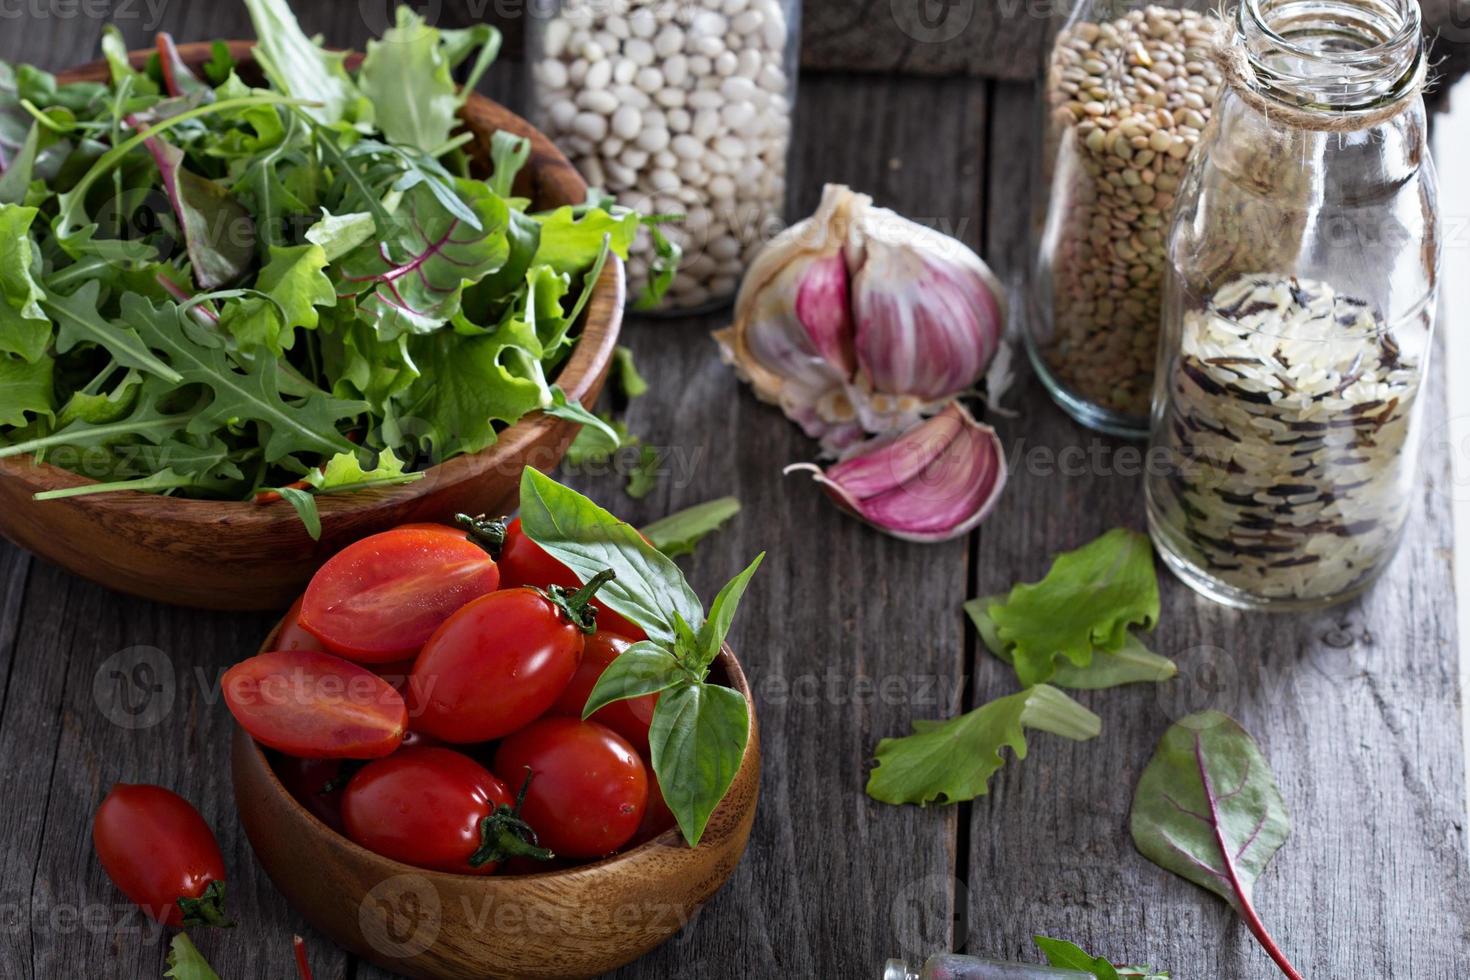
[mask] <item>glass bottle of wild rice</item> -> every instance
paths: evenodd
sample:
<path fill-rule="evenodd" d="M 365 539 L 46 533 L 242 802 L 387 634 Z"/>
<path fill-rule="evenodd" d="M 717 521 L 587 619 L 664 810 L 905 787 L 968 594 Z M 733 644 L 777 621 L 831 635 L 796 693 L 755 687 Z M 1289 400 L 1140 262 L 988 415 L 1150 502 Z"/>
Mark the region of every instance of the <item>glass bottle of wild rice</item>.
<path fill-rule="evenodd" d="M 1152 409 L 1148 510 L 1153 540 L 1172 570 L 1199 591 L 1232 606 L 1313 609 L 1362 592 L 1387 565 L 1400 539 L 1416 476 L 1422 398 L 1434 324 L 1441 238 L 1422 96 L 1427 61 L 1416 0 L 1241 0 L 1230 43 L 1218 53 L 1224 86 L 1213 121 L 1183 183 L 1169 242 L 1162 331 Z"/>
<path fill-rule="evenodd" d="M 1165 238 L 1188 160 L 1206 128 L 1222 76 L 1210 53 L 1222 25 L 1213 12 L 1219 0 L 1070 0 L 1070 11 L 1050 48 L 1041 80 L 1041 165 L 1032 224 L 1033 256 L 1026 335 L 1033 365 L 1056 401 L 1080 422 L 1106 432 L 1139 438 L 1146 435 L 1165 269 Z"/>

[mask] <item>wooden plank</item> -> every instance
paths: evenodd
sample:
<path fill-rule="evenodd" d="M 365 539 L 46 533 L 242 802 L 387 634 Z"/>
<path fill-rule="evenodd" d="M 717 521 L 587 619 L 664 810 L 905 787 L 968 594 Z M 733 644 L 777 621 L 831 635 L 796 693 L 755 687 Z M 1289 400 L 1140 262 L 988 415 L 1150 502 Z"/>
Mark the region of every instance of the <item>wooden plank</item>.
<path fill-rule="evenodd" d="M 1188 712 L 1212 706 L 1234 714 L 1262 743 L 1294 816 L 1296 831 L 1257 889 L 1261 915 L 1305 976 L 1459 977 L 1470 967 L 1470 896 L 1465 869 L 1463 770 L 1445 459 L 1431 458 L 1402 552 L 1383 580 L 1363 600 L 1317 614 L 1271 616 L 1233 612 L 1200 598 L 1163 572 L 1163 614 L 1150 645 L 1180 661 L 1182 677 L 1163 688 L 1144 686 L 1081 695 L 1105 720 L 1102 738 L 1080 745 L 1040 734 L 1027 761 L 1007 767 L 971 816 L 969 949 L 1034 960 L 1033 932 L 1072 938 L 1115 960 L 1147 961 L 1183 977 L 1260 977 L 1274 970 L 1225 903 L 1151 865 L 1133 849 L 1127 827 L 1132 788 L 1168 723 Z M 1145 526 L 1131 446 L 1094 435 L 1067 421 L 1035 382 L 1026 382 L 1019 419 L 997 423 L 1017 462 L 1001 511 L 980 530 L 980 594 L 989 594 L 1044 573 L 1051 553 L 1082 544 L 1114 525 Z M 989 254 L 1013 282 L 1025 258 L 1025 181 L 1033 168 L 1014 165 L 992 169 Z M 1026 89 L 1003 85 L 995 98 L 992 157 L 1034 116 Z M 996 661 L 983 658 L 976 668 L 976 703 L 1015 690 L 1015 678 Z M 1436 370 L 1426 427 L 1432 432 L 1444 419 L 1441 377 Z M 1078 472 L 1057 475 L 1056 459 L 1067 450 L 1086 452 Z"/>

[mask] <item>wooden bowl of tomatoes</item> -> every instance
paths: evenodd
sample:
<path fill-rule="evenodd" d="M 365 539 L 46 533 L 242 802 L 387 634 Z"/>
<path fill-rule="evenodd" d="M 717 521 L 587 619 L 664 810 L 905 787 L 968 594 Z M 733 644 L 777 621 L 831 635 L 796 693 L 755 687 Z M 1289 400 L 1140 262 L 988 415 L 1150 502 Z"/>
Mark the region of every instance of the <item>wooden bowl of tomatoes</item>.
<path fill-rule="evenodd" d="M 614 701 L 582 720 L 582 709 L 604 669 L 645 636 L 639 627 L 596 602 L 597 581 L 584 584 L 511 524 L 484 550 L 485 521 L 470 531 L 429 524 L 408 525 L 358 541 L 327 562 L 254 657 L 231 668 L 221 681 L 224 697 L 238 721 L 231 758 L 241 823 L 265 871 L 304 918 L 339 945 L 387 969 L 418 978 L 568 978 L 598 976 L 643 955 L 672 936 L 732 876 L 753 826 L 759 780 L 759 744 L 749 685 L 732 651 L 723 644 L 707 679 L 744 697 L 750 734 L 727 792 L 711 813 L 696 847 L 687 846 L 660 794 L 649 758 L 649 732 L 659 694 Z"/>
<path fill-rule="evenodd" d="M 528 465 L 547 471 L 555 468 L 578 430 L 575 424 L 537 411 L 503 430 L 491 447 L 430 466 L 416 482 L 317 497 L 322 532 L 315 541 L 286 500 L 238 501 L 196 499 L 128 491 L 36 501 L 34 494 L 97 482 L 27 454 L 0 459 L 0 534 L 28 550 L 108 588 L 153 600 L 208 609 L 267 610 L 288 606 L 320 564 L 351 541 L 411 521 L 446 520 L 458 511 L 502 513 L 514 507 L 518 474 Z M 460 114 L 473 139 L 465 148 L 478 175 L 489 173 L 491 136 L 502 129 L 530 139 L 530 159 L 517 177 L 513 193 L 530 199 L 537 210 L 584 203 L 589 188 L 564 154 L 526 120 L 487 98 L 471 92 Z M 602 269 L 581 322 L 579 340 L 553 380 L 570 400 L 591 407 L 606 381 L 626 305 L 623 263 L 613 255 Z M 59 73 L 61 82 L 106 80 L 109 66 L 100 61 Z M 213 56 L 210 43 L 179 44 L 179 58 L 196 71 Z M 255 72 L 251 41 L 231 41 L 228 49 L 244 74 Z M 133 67 L 142 68 L 154 51 L 131 52 Z M 353 53 L 347 63 L 354 67 L 363 56 Z"/>

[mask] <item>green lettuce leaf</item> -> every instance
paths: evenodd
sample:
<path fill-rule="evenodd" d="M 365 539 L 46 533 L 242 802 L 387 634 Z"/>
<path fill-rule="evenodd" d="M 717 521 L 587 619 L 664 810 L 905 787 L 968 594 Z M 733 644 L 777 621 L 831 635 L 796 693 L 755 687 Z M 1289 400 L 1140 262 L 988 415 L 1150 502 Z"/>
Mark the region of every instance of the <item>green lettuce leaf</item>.
<path fill-rule="evenodd" d="M 1076 550 L 1058 555 L 1041 582 L 1015 585 L 1003 601 L 988 608 L 1000 639 L 1012 653 L 1017 675 L 1025 685 L 1043 683 L 1055 675 L 1059 657 L 1080 668 L 1091 665 L 1094 648 L 1115 653 L 1124 646 L 1130 625 L 1150 629 L 1157 623 L 1160 602 L 1151 546 L 1146 535 L 1125 529 L 1115 529 Z"/>
<path fill-rule="evenodd" d="M 235 337 L 244 352 L 265 348 L 278 357 L 294 343 L 294 327 L 313 329 L 318 325 L 318 307 L 335 307 L 337 296 L 332 281 L 325 273 L 328 263 L 324 250 L 317 243 L 287 247 L 271 246 L 269 261 L 259 274 L 255 288 L 270 297 L 251 296 L 227 306 L 221 318 L 221 326 Z"/>
<path fill-rule="evenodd" d="M 548 265 L 557 272 L 576 275 L 591 266 L 603 250 L 605 238 L 613 254 L 625 259 L 640 226 L 639 214 L 629 210 L 617 216 L 604 210 L 564 206 L 539 217 L 541 225 L 539 246 L 535 255 L 535 263 Z"/>
<path fill-rule="evenodd" d="M 374 104 L 374 122 L 390 141 L 411 146 L 426 152 L 436 149 L 446 142 L 455 123 L 460 102 L 447 58 L 442 50 L 439 31 L 429 25 L 406 4 L 396 10 L 396 24 L 387 30 L 380 41 L 369 41 L 358 77 L 358 87 Z"/>
<path fill-rule="evenodd" d="M 321 246 L 328 260 L 335 261 L 362 244 L 374 238 L 376 231 L 375 222 L 371 214 L 364 212 L 352 212 L 334 215 L 322 208 L 322 217 L 306 231 L 305 237 L 309 242 Z"/>
<path fill-rule="evenodd" d="M 1026 728 L 1034 728 L 1076 740 L 1088 740 L 1099 735 L 1102 723 L 1096 715 L 1057 689 L 1043 684 L 1000 699 L 947 721 L 914 721 L 912 735 L 880 740 L 876 752 L 878 764 L 871 772 L 866 792 L 874 799 L 891 804 L 954 803 L 987 794 L 990 777 L 1005 763 L 1001 748 L 1009 746 L 1019 761 L 1027 756 Z"/>
<path fill-rule="evenodd" d="M 316 121 L 330 125 L 356 114 L 350 111 L 361 97 L 344 68 L 345 53 L 327 51 L 317 42 L 305 35 L 285 0 L 244 0 L 258 40 L 252 50 L 257 61 L 277 89 L 295 98 L 308 99 L 320 104 L 304 109 Z"/>
<path fill-rule="evenodd" d="M 168 969 L 163 976 L 171 980 L 221 980 L 185 933 L 180 933 L 172 939 L 167 959 Z"/>
<path fill-rule="evenodd" d="M 21 426 L 28 424 L 31 416 L 50 416 L 54 413 L 53 374 L 53 361 L 48 357 L 31 362 L 0 353 L 0 425 Z"/>
<path fill-rule="evenodd" d="M 37 278 L 41 269 L 40 253 L 28 230 L 37 213 L 37 209 L 9 204 L 0 204 L 0 354 L 14 354 L 29 362 L 35 362 L 44 356 L 51 340 L 52 322 L 39 305 L 44 295 Z"/>

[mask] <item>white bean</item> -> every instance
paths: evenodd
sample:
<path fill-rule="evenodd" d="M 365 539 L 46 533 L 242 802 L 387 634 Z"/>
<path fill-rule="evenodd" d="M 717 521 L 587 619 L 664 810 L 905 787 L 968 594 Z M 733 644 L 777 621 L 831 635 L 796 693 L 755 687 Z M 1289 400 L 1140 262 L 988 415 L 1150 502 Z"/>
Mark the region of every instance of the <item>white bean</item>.
<path fill-rule="evenodd" d="M 656 128 L 645 128 L 635 139 L 636 145 L 641 149 L 650 153 L 655 153 L 663 150 L 670 143 L 670 135 L 668 129 Z"/>
<path fill-rule="evenodd" d="M 633 83 L 643 92 L 652 94 L 661 90 L 665 84 L 665 76 L 657 67 L 647 66 L 638 70 Z"/>
<path fill-rule="evenodd" d="M 682 50 L 685 42 L 684 33 L 677 25 L 669 24 L 660 31 L 653 42 L 655 51 L 661 58 L 667 58 L 673 56 Z"/>
<path fill-rule="evenodd" d="M 618 101 L 614 95 L 604 89 L 585 89 L 577 98 L 578 105 L 582 108 L 606 116 L 612 114 L 618 107 Z"/>
<path fill-rule="evenodd" d="M 612 118 L 611 125 L 612 130 L 616 135 L 625 140 L 633 140 L 641 130 L 643 122 L 640 112 L 633 106 L 625 104 L 616 108 Z"/>
<path fill-rule="evenodd" d="M 573 123 L 573 129 L 580 135 L 595 142 L 603 140 L 607 134 L 607 120 L 604 116 L 591 112 L 582 112 L 577 115 Z"/>
<path fill-rule="evenodd" d="M 627 40 L 623 49 L 625 56 L 631 60 L 640 67 L 650 66 L 655 62 L 656 54 L 653 46 L 649 41 L 638 38 Z"/>

